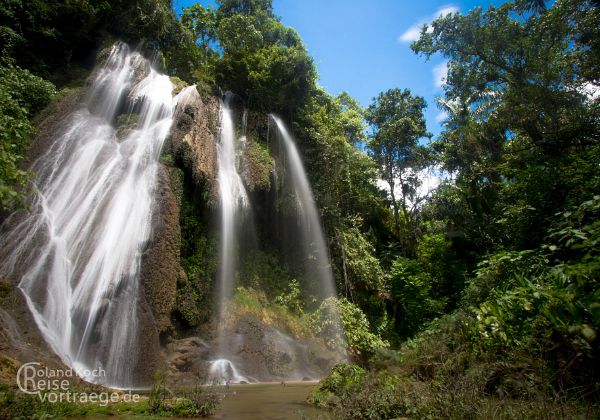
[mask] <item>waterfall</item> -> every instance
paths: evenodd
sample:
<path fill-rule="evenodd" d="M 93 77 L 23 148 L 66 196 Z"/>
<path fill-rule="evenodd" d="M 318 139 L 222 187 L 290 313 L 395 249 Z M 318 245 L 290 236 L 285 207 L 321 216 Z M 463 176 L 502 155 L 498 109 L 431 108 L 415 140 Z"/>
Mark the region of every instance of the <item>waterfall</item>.
<path fill-rule="evenodd" d="M 217 179 L 220 192 L 221 230 L 220 241 L 220 262 L 218 276 L 217 296 L 219 307 L 219 322 L 222 326 L 226 318 L 227 307 L 226 302 L 233 295 L 234 279 L 237 265 L 237 227 L 240 217 L 240 211 L 248 207 L 249 203 L 247 193 L 237 169 L 237 156 L 235 132 L 232 111 L 229 105 L 229 95 L 220 103 L 220 132 L 219 141 L 217 145 L 218 175 Z M 227 371 L 222 369 L 225 364 L 233 366 L 231 362 L 222 358 L 227 352 L 225 340 L 222 336 L 223 328 L 219 328 L 219 335 L 217 339 L 217 355 L 218 359 L 211 362 L 211 372 L 215 374 Z"/>
<path fill-rule="evenodd" d="M 209 370 L 209 383 L 213 383 L 222 384 L 246 382 L 247 383 L 251 382 L 251 380 L 240 374 L 233 363 L 227 359 L 219 359 L 212 361 Z"/>
<path fill-rule="evenodd" d="M 315 201 L 312 192 L 301 158 L 293 139 L 281 119 L 274 115 L 270 115 L 276 124 L 287 162 L 286 173 L 296 200 L 298 215 L 299 230 L 302 237 L 302 244 L 305 256 L 310 262 L 307 267 L 308 271 L 319 280 L 319 288 L 320 298 L 324 299 L 331 296 L 336 296 L 335 286 L 331 269 L 329 254 Z"/>
<path fill-rule="evenodd" d="M 328 249 L 316 204 L 312 192 L 299 152 L 291 135 L 280 118 L 272 114 L 270 116 L 276 124 L 280 142 L 283 147 L 284 156 L 286 160 L 285 178 L 291 185 L 291 189 L 296 201 L 297 215 L 297 228 L 304 257 L 307 277 L 312 280 L 317 280 L 317 290 L 318 296 L 321 300 L 336 296 L 336 290 L 331 267 Z M 333 313 L 335 325 L 332 332 L 336 337 L 344 337 L 339 314 Z M 345 350 L 338 347 L 337 351 L 345 356 Z"/>
<path fill-rule="evenodd" d="M 235 133 L 232 112 L 226 100 L 220 106 L 220 138 L 217 146 L 218 164 L 218 182 L 220 193 L 221 215 L 221 232 L 220 263 L 218 283 L 221 321 L 225 319 L 225 300 L 231 297 L 233 290 L 233 282 L 237 265 L 236 251 L 237 243 L 236 227 L 239 217 L 239 210 L 248 206 L 248 196 L 236 166 L 237 158 Z"/>
<path fill-rule="evenodd" d="M 141 256 L 150 237 L 153 194 L 161 149 L 172 123 L 173 111 L 172 84 L 167 76 L 157 73 L 146 59 L 123 44 L 119 42 L 113 46 L 105 65 L 95 72 L 85 106 L 69 116 L 63 130 L 55 134 L 47 151 L 32 164 L 34 194 L 29 211 L 6 220 L 11 225 L 1 247 L 8 257 L 0 263 L 0 274 L 20 279 L 19 285 L 37 325 L 48 343 L 66 364 L 77 369 L 104 369 L 107 377 L 83 379 L 123 389 L 135 385 L 134 370 L 137 354 L 139 274 Z M 129 130 L 116 130 L 115 121 L 129 121 Z"/>

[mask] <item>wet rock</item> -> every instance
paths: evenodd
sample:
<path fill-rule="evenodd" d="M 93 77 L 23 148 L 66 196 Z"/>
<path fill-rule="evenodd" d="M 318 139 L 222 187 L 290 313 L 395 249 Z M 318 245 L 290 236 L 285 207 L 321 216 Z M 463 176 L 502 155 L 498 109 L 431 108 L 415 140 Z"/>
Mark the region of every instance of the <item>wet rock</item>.
<path fill-rule="evenodd" d="M 223 357 L 234 359 L 238 368 L 248 377 L 258 381 L 300 380 L 304 378 L 320 378 L 325 376 L 333 365 L 339 360 L 339 356 L 329 352 L 319 340 L 311 338 L 302 339 L 294 338 L 271 326 L 251 315 L 244 315 L 238 319 L 230 333 L 225 335 L 223 348 L 227 348 L 232 353 Z"/>
<path fill-rule="evenodd" d="M 176 340 L 171 341 L 166 347 L 167 383 L 171 385 L 184 386 L 203 384 L 206 382 L 207 374 L 207 362 L 209 355 L 209 347 L 206 342 L 198 337 L 189 337 L 184 339 Z"/>
<path fill-rule="evenodd" d="M 181 233 L 179 223 L 179 206 L 176 195 L 172 188 L 169 170 L 164 165 L 160 165 L 155 193 L 155 206 L 152 219 L 152 235 L 151 240 L 142 258 L 141 268 L 141 278 L 144 291 L 144 296 L 154 316 L 154 328 L 160 333 L 169 330 L 171 326 L 170 316 L 176 301 L 177 283 L 183 281 L 184 272 L 180 265 Z"/>
<path fill-rule="evenodd" d="M 180 101 L 176 113 L 169 142 L 172 154 L 182 163 L 186 170 L 190 173 L 195 184 L 206 189 L 210 201 L 216 204 L 218 187 L 216 179 L 217 173 L 217 160 L 216 137 L 218 128 L 219 108 L 219 100 L 215 97 L 210 97 L 203 101 L 196 89 L 191 89 Z"/>
<path fill-rule="evenodd" d="M 191 337 L 174 341 L 167 346 L 169 354 L 167 361 L 169 369 L 174 372 L 189 372 L 203 364 L 208 357 L 209 349 L 208 345 L 198 337 Z"/>

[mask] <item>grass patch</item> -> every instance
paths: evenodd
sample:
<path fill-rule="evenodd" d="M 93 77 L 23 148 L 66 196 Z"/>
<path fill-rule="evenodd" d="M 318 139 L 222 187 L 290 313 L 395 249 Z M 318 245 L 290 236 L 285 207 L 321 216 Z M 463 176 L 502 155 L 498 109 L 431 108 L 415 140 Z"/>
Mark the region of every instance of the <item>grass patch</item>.
<path fill-rule="evenodd" d="M 228 303 L 228 318 L 226 322 L 231 325 L 244 316 L 252 316 L 259 320 L 264 324 L 273 326 L 278 329 L 285 332 L 298 339 L 310 337 L 313 335 L 310 328 L 309 318 L 305 315 L 298 315 L 291 312 L 286 307 L 276 304 L 270 302 L 264 292 L 248 287 L 238 287 L 233 297 Z"/>

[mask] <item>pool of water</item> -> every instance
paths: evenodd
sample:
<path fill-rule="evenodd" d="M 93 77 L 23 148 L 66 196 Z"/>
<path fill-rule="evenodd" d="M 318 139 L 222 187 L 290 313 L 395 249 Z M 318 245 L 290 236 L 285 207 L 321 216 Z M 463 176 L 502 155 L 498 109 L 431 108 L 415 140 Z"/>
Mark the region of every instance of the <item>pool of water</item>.
<path fill-rule="evenodd" d="M 259 419 L 264 420 L 311 419 L 330 419 L 326 412 L 306 403 L 307 396 L 314 387 L 317 382 L 289 382 L 284 385 L 280 383 L 272 383 L 231 385 L 226 391 L 226 396 L 223 400 L 221 406 L 213 418 L 218 419 L 231 419 L 250 420 Z"/>

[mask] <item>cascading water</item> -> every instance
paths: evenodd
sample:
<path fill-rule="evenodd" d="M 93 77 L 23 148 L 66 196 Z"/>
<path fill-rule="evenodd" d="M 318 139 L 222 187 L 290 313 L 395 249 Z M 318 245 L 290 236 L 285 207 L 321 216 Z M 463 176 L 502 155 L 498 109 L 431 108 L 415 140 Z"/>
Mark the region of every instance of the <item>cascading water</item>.
<path fill-rule="evenodd" d="M 318 279 L 318 287 L 316 291 L 320 296 L 321 300 L 331 297 L 336 296 L 336 292 L 330 262 L 329 254 L 315 201 L 299 152 L 291 135 L 281 119 L 271 113 L 271 117 L 276 124 L 287 164 L 285 174 L 290 183 L 296 200 L 298 216 L 298 229 L 302 239 L 303 251 L 307 262 L 306 267 L 309 277 Z M 338 314 L 333 314 L 336 319 L 333 333 L 340 337 L 343 337 L 341 325 Z M 338 351 L 343 352 L 341 346 Z"/>
<path fill-rule="evenodd" d="M 249 383 L 250 381 L 248 378 L 240 374 L 234 365 L 230 360 L 226 359 L 218 359 L 213 361 L 212 360 L 209 370 L 209 381 L 213 381 L 219 383 L 237 383 L 244 382 Z"/>
<path fill-rule="evenodd" d="M 220 192 L 221 216 L 221 229 L 220 262 L 218 280 L 219 323 L 223 323 L 226 318 L 227 307 L 226 302 L 232 295 L 233 291 L 235 273 L 237 265 L 237 256 L 236 252 L 237 244 L 236 226 L 238 222 L 240 211 L 249 205 L 248 196 L 236 166 L 237 157 L 235 132 L 231 107 L 230 109 L 227 97 L 220 105 L 220 138 L 217 145 L 218 163 L 218 183 Z M 225 339 L 221 334 L 224 330 L 219 327 L 219 336 L 217 340 L 217 360 L 212 361 L 210 370 L 213 378 L 222 381 L 235 380 L 239 376 L 230 361 L 223 358 L 227 352 Z M 227 363 L 232 369 L 223 369 Z M 236 372 L 233 376 L 228 373 Z M 222 375 L 218 378 L 213 376 Z"/>
<path fill-rule="evenodd" d="M 288 166 L 286 170 L 296 199 L 301 233 L 305 237 L 303 241 L 306 255 L 313 255 L 311 269 L 320 281 L 320 291 L 322 299 L 336 295 L 335 286 L 331 269 L 329 255 L 318 212 L 306 173 L 299 153 L 292 137 L 282 121 L 276 115 L 270 115 L 277 126 L 279 134 L 287 160 Z"/>
<path fill-rule="evenodd" d="M 134 370 L 138 329 L 137 302 L 139 290 L 139 271 L 142 252 L 150 237 L 153 194 L 161 148 L 172 124 L 173 112 L 172 84 L 167 76 L 157 73 L 139 53 L 130 51 L 125 44 L 117 43 L 113 47 L 105 64 L 97 73 L 92 83 L 86 105 L 69 117 L 63 131 L 56 134 L 48 150 L 32 164 L 34 193 L 28 214 L 16 216 L 2 246 L 9 256 L 1 263 L 0 272 L 6 276 L 20 276 L 19 286 L 39 328 L 52 348 L 66 364 L 79 369 L 103 369 L 107 376 L 83 378 L 91 381 L 122 388 L 135 386 Z M 126 105 L 128 109 L 118 120 L 129 119 L 135 127 L 123 134 L 117 132 L 113 122 Z"/>

